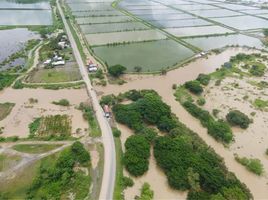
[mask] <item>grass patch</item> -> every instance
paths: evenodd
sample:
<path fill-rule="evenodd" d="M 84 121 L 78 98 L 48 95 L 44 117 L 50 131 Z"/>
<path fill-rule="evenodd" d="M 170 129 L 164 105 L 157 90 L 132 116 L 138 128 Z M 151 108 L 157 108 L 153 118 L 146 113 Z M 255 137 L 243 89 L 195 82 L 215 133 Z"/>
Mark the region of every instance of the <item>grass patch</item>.
<path fill-rule="evenodd" d="M 66 99 L 62 99 L 58 101 L 53 101 L 52 103 L 56 105 L 65 106 L 70 106 L 70 102 Z"/>
<path fill-rule="evenodd" d="M 6 118 L 10 113 L 15 105 L 14 103 L 10 103 L 6 102 L 8 103 L 0 103 L 0 121 Z"/>
<path fill-rule="evenodd" d="M 80 109 L 83 113 L 83 118 L 88 121 L 88 122 L 90 129 L 90 136 L 95 137 L 100 137 L 101 135 L 101 131 L 98 123 L 96 119 L 93 111 L 91 107 L 90 106 L 83 103 L 82 102 L 79 106 L 79 111 Z"/>
<path fill-rule="evenodd" d="M 0 154 L 0 172 L 3 171 L 7 170 L 8 169 L 13 166 L 21 160 L 21 157 L 17 155 L 16 155 Z"/>
<path fill-rule="evenodd" d="M 14 145 L 12 148 L 17 151 L 25 153 L 38 154 L 47 152 L 57 148 L 63 145 L 55 144 L 17 144 L 19 145 Z"/>
<path fill-rule="evenodd" d="M 255 102 L 254 100 L 253 104 L 256 108 L 261 109 L 261 110 L 266 108 L 267 106 L 268 108 L 268 101 L 260 99 L 255 99 Z"/>
<path fill-rule="evenodd" d="M 260 160 L 258 159 L 248 158 L 244 157 L 240 157 L 237 155 L 235 155 L 235 160 L 246 167 L 248 170 L 260 176 L 261 175 L 264 173 L 264 168 Z"/>
<path fill-rule="evenodd" d="M 18 76 L 19 75 L 10 74 L 6 74 L 0 73 L 0 90 L 4 90 L 3 89 L 10 86 L 15 80 Z"/>
<path fill-rule="evenodd" d="M 115 185 L 114 190 L 113 199 L 122 200 L 124 199 L 123 192 L 123 187 L 122 183 L 123 175 L 123 165 L 122 156 L 123 154 L 121 142 L 120 138 L 118 138 L 114 137 L 115 144 L 116 156 L 116 170 Z"/>
<path fill-rule="evenodd" d="M 192 97 L 184 86 L 181 86 L 177 88 L 175 94 L 176 100 L 180 102 L 181 103 L 185 103 L 183 102 L 188 101 L 193 102 L 193 98 Z"/>

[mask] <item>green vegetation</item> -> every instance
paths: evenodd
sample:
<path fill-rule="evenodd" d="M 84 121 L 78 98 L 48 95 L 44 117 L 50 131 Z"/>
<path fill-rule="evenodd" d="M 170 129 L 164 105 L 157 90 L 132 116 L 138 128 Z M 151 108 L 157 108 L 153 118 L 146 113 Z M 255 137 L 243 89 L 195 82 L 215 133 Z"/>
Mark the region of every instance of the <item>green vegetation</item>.
<path fill-rule="evenodd" d="M 260 77 L 264 75 L 266 68 L 266 66 L 264 64 L 256 62 L 252 63 L 249 64 L 251 64 L 251 68 L 249 70 L 250 73 L 254 76 Z"/>
<path fill-rule="evenodd" d="M 120 96 L 116 97 L 115 104 L 113 107 L 113 111 L 115 115 L 115 119 L 119 122 L 125 124 L 136 132 L 137 134 L 131 137 L 141 136 L 138 133 L 144 128 L 144 124 L 149 124 L 152 126 L 158 126 L 159 131 L 160 130 L 167 133 L 167 136 L 157 137 L 153 140 L 154 155 L 156 159 L 158 166 L 163 169 L 168 179 L 169 186 L 179 190 L 198 190 L 198 193 L 207 193 L 209 197 L 216 195 L 229 196 L 225 192 L 227 189 L 232 195 L 232 191 L 239 191 L 238 195 L 243 195 L 247 199 L 251 199 L 252 197 L 249 190 L 236 178 L 234 174 L 228 171 L 224 164 L 223 159 L 216 154 L 211 148 L 207 146 L 205 142 L 201 140 L 197 134 L 193 132 L 172 115 L 169 106 L 167 106 L 155 92 L 149 91 L 138 91 L 134 94 L 143 94 L 135 101 L 126 105 L 117 104 Z M 142 139 L 137 139 L 139 142 L 134 142 L 129 146 L 133 147 L 135 153 L 140 149 L 133 145 L 143 141 L 141 146 L 146 148 L 146 138 Z M 161 113 L 161 119 L 164 115 L 165 120 L 157 119 L 159 113 Z M 146 166 L 144 160 L 141 160 L 139 165 Z M 169 127 L 163 130 L 163 126 L 158 125 L 164 122 L 165 122 L 164 127 Z M 128 98 L 126 94 L 121 94 L 120 97 Z M 130 123 L 132 118 L 135 119 L 134 125 Z M 146 150 L 145 150 L 140 154 L 145 154 Z M 189 198 L 192 192 L 189 192 L 188 197 Z M 127 119 L 123 120 L 123 115 Z"/>
<path fill-rule="evenodd" d="M 64 199 L 68 197 L 70 193 L 74 193 L 76 199 L 84 199 L 88 194 L 88 190 L 90 183 L 90 178 L 84 171 L 79 169 L 75 170 L 74 167 L 82 167 L 89 171 L 90 163 L 90 156 L 88 152 L 81 143 L 77 141 L 69 148 L 62 151 L 57 158 L 52 163 L 42 162 L 37 176 L 33 182 L 27 193 L 27 199 L 59 199 L 63 198 Z"/>
<path fill-rule="evenodd" d="M 241 112 L 237 110 L 233 110 L 229 112 L 226 116 L 227 121 L 232 125 L 237 126 L 239 126 L 244 129 L 248 128 L 248 127 L 251 122 L 251 121 L 248 116 Z"/>
<path fill-rule="evenodd" d="M 125 166 L 127 170 L 131 175 L 136 176 L 140 176 L 142 175 L 148 170 L 149 162 L 148 160 L 150 156 L 150 143 L 141 135 L 133 135 L 128 138 L 127 139 L 125 145 L 126 151 L 124 154 L 124 158 L 123 158 Z"/>
<path fill-rule="evenodd" d="M 261 109 L 261 110 L 266 108 L 267 106 L 268 108 L 268 101 L 267 101 L 260 99 L 255 99 L 255 102 L 254 100 L 253 104 L 256 108 Z"/>
<path fill-rule="evenodd" d="M 83 103 L 80 103 L 79 108 L 83 113 L 83 118 L 88 121 L 89 126 L 90 130 L 90 136 L 95 137 L 99 137 L 101 136 L 101 132 L 98 122 L 95 117 L 94 113 L 91 107 L 90 106 Z"/>
<path fill-rule="evenodd" d="M 260 176 L 261 175 L 264 173 L 264 168 L 260 160 L 258 159 L 248 158 L 244 157 L 240 157 L 237 155 L 235 155 L 235 160 L 246 167 L 248 170 Z"/>
<path fill-rule="evenodd" d="M 14 81 L 18 76 L 19 75 L 8 74 L 0 73 L 0 91 L 7 87 L 9 87 Z"/>
<path fill-rule="evenodd" d="M 185 83 L 185 88 L 189 90 L 191 92 L 198 95 L 202 93 L 203 91 L 203 90 L 202 86 L 201 86 L 199 81 L 195 80 L 193 81 L 189 81 Z"/>
<path fill-rule="evenodd" d="M 123 177 L 122 182 L 122 184 L 124 188 L 131 187 L 134 185 L 134 181 L 129 177 Z"/>
<path fill-rule="evenodd" d="M 116 137 L 120 137 L 121 135 L 121 131 L 120 130 L 116 128 L 112 128 L 113 136 Z"/>
<path fill-rule="evenodd" d="M 215 139 L 226 143 L 230 143 L 232 140 L 233 136 L 232 131 L 227 123 L 221 120 L 216 121 L 210 114 L 209 112 L 197 106 L 193 103 L 188 101 L 186 101 L 182 104 L 186 110 L 193 116 L 199 119 L 202 125 L 208 129 L 208 134 L 209 134 L 215 138 Z"/>
<path fill-rule="evenodd" d="M 148 183 L 144 183 L 141 189 L 141 193 L 140 197 L 137 198 L 137 200 L 153 200 L 154 194 L 153 190 L 151 190 L 150 185 Z"/>
<path fill-rule="evenodd" d="M 196 80 L 199 81 L 202 85 L 207 86 L 209 84 L 210 80 L 210 75 L 203 74 L 199 74 Z"/>
<path fill-rule="evenodd" d="M 17 151 L 25 153 L 38 154 L 47 152 L 57 148 L 63 145 L 53 144 L 16 144 L 18 145 L 14 145 L 12 148 Z"/>
<path fill-rule="evenodd" d="M 108 70 L 109 74 L 113 76 L 114 77 L 118 77 L 124 73 L 126 69 L 127 68 L 121 65 L 115 65 L 108 68 Z"/>
<path fill-rule="evenodd" d="M 22 158 L 20 156 L 16 155 L 4 154 L 0 154 L 0 172 L 4 171 L 10 168 L 18 163 Z"/>
<path fill-rule="evenodd" d="M 71 121 L 69 116 L 65 115 L 50 115 L 48 116 L 43 117 L 39 118 L 36 118 L 33 122 L 29 124 L 29 129 L 30 133 L 29 137 L 31 138 L 35 137 L 46 138 L 49 140 L 54 138 L 55 139 L 61 140 L 66 139 L 71 136 Z"/>
<path fill-rule="evenodd" d="M 52 103 L 56 105 L 65 106 L 70 106 L 70 102 L 66 99 L 62 99 L 58 101 L 53 101 Z"/>
<path fill-rule="evenodd" d="M 0 121 L 6 118 L 10 113 L 15 105 L 16 104 L 12 103 L 6 102 L 8 103 L 0 103 Z"/>
<path fill-rule="evenodd" d="M 0 142 L 15 142 L 19 140 L 19 137 L 17 136 L 11 136 L 9 137 L 0 137 Z"/>

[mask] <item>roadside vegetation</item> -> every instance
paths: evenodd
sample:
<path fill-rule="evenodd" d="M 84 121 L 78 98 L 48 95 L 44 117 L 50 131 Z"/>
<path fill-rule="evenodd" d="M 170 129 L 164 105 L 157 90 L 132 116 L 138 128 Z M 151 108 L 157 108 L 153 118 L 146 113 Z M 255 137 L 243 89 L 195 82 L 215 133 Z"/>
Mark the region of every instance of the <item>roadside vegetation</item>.
<path fill-rule="evenodd" d="M 149 90 L 143 91 L 131 91 L 113 98 L 112 96 L 103 98 L 101 102 L 111 100 L 109 105 L 113 104 L 113 111 L 115 118 L 118 122 L 126 125 L 133 130 L 140 137 L 145 137 L 138 134 L 148 125 L 156 127 L 166 135 L 154 138 L 152 143 L 157 164 L 165 173 L 167 177 L 169 185 L 173 188 L 182 191 L 186 190 L 190 191 L 188 195 L 188 199 L 194 199 L 191 194 L 202 195 L 204 192 L 209 198 L 215 195 L 224 196 L 233 195 L 233 198 L 238 199 L 245 197 L 244 199 L 252 199 L 250 191 L 237 179 L 233 173 L 229 172 L 225 166 L 222 158 L 220 157 L 199 138 L 197 134 L 193 132 L 180 122 L 171 112 L 170 107 L 163 102 L 160 96 L 153 91 Z M 143 152 L 147 152 L 148 146 L 145 139 L 138 139 L 143 145 L 138 145 L 145 149 Z M 130 145 L 128 140 L 125 145 L 128 146 L 126 153 L 131 149 L 129 146 L 133 147 L 135 153 L 140 150 L 134 145 Z M 140 161 L 139 165 L 146 166 L 146 160 L 142 159 L 136 159 Z M 131 100 L 134 102 L 127 104 L 119 104 L 125 100 Z M 130 138 L 139 138 L 136 135 Z M 238 192 L 233 193 L 234 190 Z M 127 167 L 126 163 L 123 164 Z"/>
<path fill-rule="evenodd" d="M 83 112 L 83 118 L 88 121 L 89 126 L 90 130 L 89 131 L 89 135 L 93 137 L 100 137 L 101 135 L 101 131 L 98 122 L 92 109 L 91 106 L 84 103 L 80 103 L 79 108 L 77 108 Z"/>
<path fill-rule="evenodd" d="M 151 189 L 149 184 L 148 183 L 144 183 L 141 189 L 141 195 L 136 199 L 139 200 L 153 200 L 154 195 L 154 191 L 152 190 Z"/>
<path fill-rule="evenodd" d="M 12 103 L 6 102 L 8 103 L 0 103 L 0 121 L 6 118 L 10 113 L 15 105 L 16 104 Z"/>
<path fill-rule="evenodd" d="M 7 87 L 8 87 L 15 81 L 18 76 L 19 75 L 8 74 L 4 73 L 0 73 L 0 91 Z"/>

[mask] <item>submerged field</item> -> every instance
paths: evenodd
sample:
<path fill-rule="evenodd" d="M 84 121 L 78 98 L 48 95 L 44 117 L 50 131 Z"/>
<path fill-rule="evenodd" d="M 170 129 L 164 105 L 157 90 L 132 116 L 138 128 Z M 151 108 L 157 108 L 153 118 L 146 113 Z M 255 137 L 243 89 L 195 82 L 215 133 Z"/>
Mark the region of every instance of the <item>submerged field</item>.
<path fill-rule="evenodd" d="M 112 65 L 120 64 L 127 67 L 127 71 L 133 71 L 136 66 L 142 67 L 142 71 L 146 72 L 155 71 L 160 71 L 161 69 L 171 67 L 180 62 L 194 55 L 192 51 L 181 45 L 171 40 L 160 40 L 156 41 L 141 43 L 135 43 L 123 45 L 111 46 L 107 47 L 103 46 L 93 48 L 95 54 L 108 63 L 108 66 L 114 66 Z"/>

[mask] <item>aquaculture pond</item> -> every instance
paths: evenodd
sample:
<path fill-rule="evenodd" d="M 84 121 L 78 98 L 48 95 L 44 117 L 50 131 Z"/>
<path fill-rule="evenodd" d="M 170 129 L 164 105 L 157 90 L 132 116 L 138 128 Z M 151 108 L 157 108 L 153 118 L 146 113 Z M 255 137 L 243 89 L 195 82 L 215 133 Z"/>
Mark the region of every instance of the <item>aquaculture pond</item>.
<path fill-rule="evenodd" d="M 181 14 L 165 14 L 151 15 L 153 14 L 139 15 L 138 17 L 143 19 L 146 20 L 173 20 L 186 19 L 190 19 L 197 18 L 192 15 L 183 13 L 179 13 Z"/>
<path fill-rule="evenodd" d="M 95 33 L 96 33 L 115 32 L 135 30 L 140 30 L 149 29 L 148 27 L 143 24 L 139 22 L 124 22 L 120 23 L 108 23 L 102 24 L 84 25 L 79 26 L 84 34 Z"/>
<path fill-rule="evenodd" d="M 189 11 L 192 13 L 196 15 L 197 15 L 208 18 L 211 17 L 219 17 L 236 16 L 243 15 L 243 14 L 233 11 L 232 11 L 225 9 L 218 9 L 216 10 L 201 10 Z"/>
<path fill-rule="evenodd" d="M 109 23 L 122 22 L 126 22 L 133 21 L 133 19 L 127 16 L 111 16 L 107 17 L 103 16 L 105 17 L 82 17 L 76 18 L 77 23 L 80 24 L 90 24 L 105 23 Z"/>
<path fill-rule="evenodd" d="M 1 43 L 0 50 L 0 64 L 11 55 L 19 51 L 24 48 L 25 43 L 29 40 L 34 39 L 38 39 L 39 37 L 38 35 L 24 28 L 17 28 L 19 29 L 1 30 L 0 31 L 0 45 Z M 24 63 L 24 59 L 17 58 L 14 62 L 13 62 L 9 65 L 0 65 L 0 71 L 6 69 L 10 66 L 23 65 Z"/>
<path fill-rule="evenodd" d="M 69 8 L 70 7 L 72 11 L 86 11 L 103 10 L 113 10 L 113 8 L 112 8 L 110 3 L 90 3 L 85 2 L 85 3 L 69 4 Z"/>
<path fill-rule="evenodd" d="M 226 25 L 240 30 L 257 29 L 264 28 L 268 28 L 268 20 L 262 19 L 256 17 L 250 16 L 240 16 L 236 17 L 230 17 L 218 18 L 214 18 L 213 20 Z"/>
<path fill-rule="evenodd" d="M 148 21 L 152 24 L 160 28 L 165 28 L 182 27 L 188 27 L 201 26 L 212 25 L 211 23 L 202 19 L 195 18 L 197 19 L 193 19 L 175 20 L 154 20 Z"/>
<path fill-rule="evenodd" d="M 23 1 L 16 1 L 1 0 L 0 3 L 0 26 L 2 25 L 6 26 L 13 25 L 51 25 L 52 23 L 52 15 L 51 8 L 49 2 L 50 1 L 39 1 L 35 3 L 22 3 Z"/>
<path fill-rule="evenodd" d="M 172 67 L 174 65 L 194 55 L 194 53 L 189 49 L 183 46 L 178 43 L 171 40 L 158 40 L 158 41 L 134 43 L 124 45 L 110 46 L 101 46 L 93 48 L 96 55 L 106 62 L 111 66 L 118 64 L 120 64 L 126 67 L 128 72 L 132 72 L 135 71 L 135 67 L 142 67 L 142 71 L 146 72 L 150 72 L 159 71 L 164 68 Z"/>
<path fill-rule="evenodd" d="M 246 46 L 251 47 L 255 47 L 260 49 L 264 48 L 262 42 L 258 39 L 251 37 L 239 34 L 235 35 L 221 36 L 208 37 L 204 37 L 194 38 L 184 39 L 184 41 L 200 48 L 207 51 L 207 50 L 218 49 L 216 48 L 221 48 L 228 45 L 230 46 L 233 45 Z"/>

